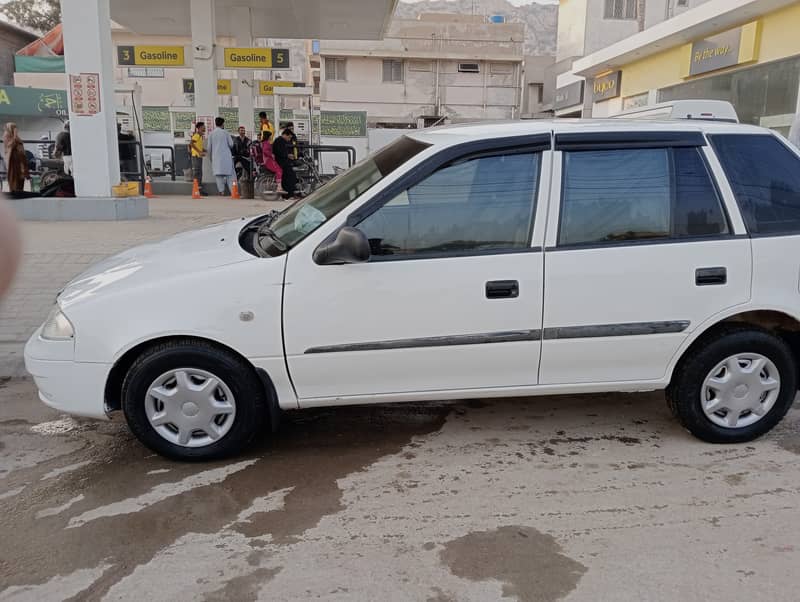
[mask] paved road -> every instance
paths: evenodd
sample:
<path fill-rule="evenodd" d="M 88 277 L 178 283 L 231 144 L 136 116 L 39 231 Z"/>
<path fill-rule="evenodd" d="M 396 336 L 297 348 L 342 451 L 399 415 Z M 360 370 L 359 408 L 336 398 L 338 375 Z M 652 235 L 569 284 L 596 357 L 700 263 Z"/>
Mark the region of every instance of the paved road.
<path fill-rule="evenodd" d="M 200 200 L 193 200 L 183 197 L 166 197 L 151 200 L 151 217 L 146 220 L 115 222 L 25 222 L 21 224 L 24 243 L 24 255 L 21 270 L 10 293 L 0 304 L 0 377 L 23 375 L 22 352 L 25 341 L 42 322 L 53 305 L 56 292 L 66 283 L 93 263 L 107 256 L 132 246 L 164 238 L 179 232 L 247 215 L 256 215 L 286 204 L 244 200 L 234 201 L 212 197 Z"/>
<path fill-rule="evenodd" d="M 289 414 L 277 436 L 268 436 L 249 454 L 227 462 L 197 465 L 172 463 L 151 454 L 133 439 L 123 424 L 76 422 L 39 404 L 30 380 L 0 380 L 0 600 L 330 600 L 525 601 L 796 600 L 797 566 L 800 559 L 800 409 L 793 411 L 777 432 L 748 446 L 709 446 L 693 440 L 669 419 L 661 395 L 601 396 L 322 410 Z M 21 343 L 45 316 L 59 287 L 91 262 L 127 246 L 220 220 L 264 211 L 265 203 L 171 200 L 154 201 L 152 220 L 112 224 L 24 224 L 26 259 L 14 292 L 0 309 L 0 374 L 18 371 Z"/>
<path fill-rule="evenodd" d="M 755 600 L 796 601 L 800 552 L 800 408 L 793 411 L 776 433 L 747 446 L 709 446 L 692 439 L 669 419 L 661 395 L 599 396 L 321 410 L 290 414 L 277 436 L 265 439 L 247 455 L 219 464 L 177 464 L 148 453 L 119 423 L 81 423 L 59 415 L 36 402 L 31 382 L 12 379 L 0 387 L 0 600 L 374 600 L 481 601 L 502 599 L 529 601 Z"/>

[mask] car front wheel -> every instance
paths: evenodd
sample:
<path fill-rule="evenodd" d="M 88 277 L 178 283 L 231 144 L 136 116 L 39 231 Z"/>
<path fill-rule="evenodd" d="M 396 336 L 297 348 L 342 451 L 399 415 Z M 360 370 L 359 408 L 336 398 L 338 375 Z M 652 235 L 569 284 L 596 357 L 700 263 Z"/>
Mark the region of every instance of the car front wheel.
<path fill-rule="evenodd" d="M 123 383 L 122 406 L 129 427 L 141 442 L 159 454 L 178 460 L 209 460 L 229 456 L 243 450 L 264 427 L 267 419 L 267 401 L 261 382 L 248 365 L 234 354 L 205 343 L 187 340 L 169 342 L 157 345 L 144 352 L 131 367 Z"/>
<path fill-rule="evenodd" d="M 795 361 L 791 350 L 784 340 L 768 331 L 749 327 L 733 327 L 719 333 L 685 358 L 677 369 L 667 393 L 668 406 L 683 426 L 700 439 L 714 443 L 736 443 L 750 441 L 768 432 L 782 419 L 792 405 L 797 389 L 797 381 Z"/>

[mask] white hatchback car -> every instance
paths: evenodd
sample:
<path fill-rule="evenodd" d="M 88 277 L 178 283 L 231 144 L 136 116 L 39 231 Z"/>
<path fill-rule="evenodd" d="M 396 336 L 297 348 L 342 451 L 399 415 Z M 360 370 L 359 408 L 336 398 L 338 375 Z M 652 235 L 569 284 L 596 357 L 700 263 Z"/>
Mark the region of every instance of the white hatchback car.
<path fill-rule="evenodd" d="M 443 127 L 402 137 L 279 214 L 222 224 L 123 252 L 76 278 L 63 290 L 51 315 L 26 346 L 26 362 L 45 403 L 68 413 L 101 419 L 121 409 L 132 431 L 151 449 L 174 458 L 214 458 L 238 451 L 276 420 L 280 410 L 351 404 L 666 389 L 669 406 L 686 429 L 709 442 L 746 442 L 770 430 L 786 414 L 796 394 L 800 323 L 800 155 L 770 130 L 727 123 L 592 121 L 540 121 Z"/>

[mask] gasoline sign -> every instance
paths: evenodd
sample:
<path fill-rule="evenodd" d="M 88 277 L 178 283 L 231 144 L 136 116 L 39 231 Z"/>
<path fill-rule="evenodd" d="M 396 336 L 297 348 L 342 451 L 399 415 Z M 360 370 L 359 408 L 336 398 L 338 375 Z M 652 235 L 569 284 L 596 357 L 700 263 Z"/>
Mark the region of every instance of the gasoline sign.
<path fill-rule="evenodd" d="M 289 53 L 289 49 L 261 48 L 224 48 L 224 67 L 238 69 L 290 69 Z"/>
<path fill-rule="evenodd" d="M 232 79 L 217 79 L 217 95 L 232 95 Z M 182 79 L 182 89 L 184 94 L 195 94 L 195 84 L 194 79 Z"/>
<path fill-rule="evenodd" d="M 117 46 L 117 59 L 119 65 L 136 66 L 151 66 L 174 67 L 181 67 L 185 66 L 185 51 L 183 46 Z"/>
<path fill-rule="evenodd" d="M 280 80 L 273 80 L 269 81 L 259 81 L 259 95 L 274 95 L 274 87 L 293 87 L 293 82 Z"/>

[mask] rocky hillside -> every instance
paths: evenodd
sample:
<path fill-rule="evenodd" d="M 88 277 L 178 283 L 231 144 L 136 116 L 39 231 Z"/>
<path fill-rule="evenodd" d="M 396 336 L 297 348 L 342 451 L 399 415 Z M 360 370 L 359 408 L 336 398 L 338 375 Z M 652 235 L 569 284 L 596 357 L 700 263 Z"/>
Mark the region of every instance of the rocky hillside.
<path fill-rule="evenodd" d="M 395 14 L 399 18 L 416 18 L 420 13 L 437 12 L 451 12 L 465 14 L 471 14 L 474 10 L 476 14 L 489 15 L 504 15 L 507 20 L 526 23 L 526 55 L 555 55 L 556 49 L 558 4 L 543 5 L 535 2 L 518 7 L 511 4 L 506 0 L 424 0 L 413 3 L 407 3 L 400 1 Z"/>

